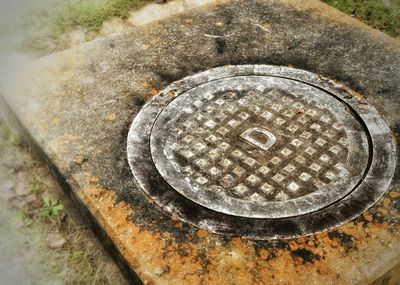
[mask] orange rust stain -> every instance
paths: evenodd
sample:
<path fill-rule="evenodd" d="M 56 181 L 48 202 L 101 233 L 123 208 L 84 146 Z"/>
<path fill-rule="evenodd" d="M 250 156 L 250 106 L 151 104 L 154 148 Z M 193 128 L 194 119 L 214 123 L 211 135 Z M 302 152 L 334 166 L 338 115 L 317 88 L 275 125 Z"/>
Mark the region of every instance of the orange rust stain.
<path fill-rule="evenodd" d="M 392 202 L 391 199 L 387 198 L 383 198 L 385 199 L 382 199 L 382 203 L 383 207 L 388 208 L 389 208 Z"/>
<path fill-rule="evenodd" d="M 333 248 L 337 248 L 339 245 L 339 240 L 337 238 L 333 238 L 331 241 L 331 247 Z"/>
<path fill-rule="evenodd" d="M 288 244 L 290 248 L 292 251 L 295 250 L 299 249 L 299 248 L 298 244 L 294 241 L 290 241 Z"/>
<path fill-rule="evenodd" d="M 231 239 L 230 243 L 235 246 L 241 246 L 242 244 L 242 239 L 239 237 L 235 237 Z"/>
<path fill-rule="evenodd" d="M 396 192 L 393 191 L 389 192 L 389 196 L 392 198 L 399 198 L 400 196 L 400 192 Z"/>
<path fill-rule="evenodd" d="M 151 87 L 152 85 L 150 82 L 146 81 L 145 82 L 144 81 L 142 85 L 145 87 Z"/>
<path fill-rule="evenodd" d="M 389 233 L 387 223 L 370 223 L 365 226 L 362 222 L 351 222 L 341 227 L 336 231 L 350 235 L 357 250 L 346 252 L 337 238 L 330 238 L 327 232 L 319 233 L 311 237 L 298 238 L 288 242 L 289 249 L 272 247 L 259 249 L 256 253 L 254 242 L 237 237 L 232 239 L 227 243 L 223 243 L 218 236 L 211 234 L 204 230 L 200 230 L 195 233 L 200 238 L 197 242 L 192 241 L 192 235 L 186 232 L 187 242 L 179 242 L 168 233 L 151 231 L 142 229 L 129 219 L 133 214 L 133 210 L 123 202 L 116 203 L 117 197 L 113 192 L 92 186 L 80 192 L 88 207 L 92 211 L 126 260 L 132 266 L 139 276 L 149 284 L 293 284 L 349 284 L 353 278 L 358 278 L 360 284 L 368 284 L 374 280 L 366 279 L 365 275 L 355 276 L 347 268 L 357 266 L 360 273 L 368 269 L 362 268 L 363 264 L 369 264 L 367 260 L 379 260 L 378 254 L 387 249 L 382 245 L 382 241 L 391 242 L 393 247 L 400 238 Z M 309 261 L 292 253 L 297 250 L 307 250 L 318 257 Z M 205 257 L 199 257 L 199 252 L 205 250 Z M 205 265 L 201 262 L 204 258 L 209 262 Z M 366 236 L 376 236 L 372 239 Z M 182 251 L 186 254 L 177 253 Z M 90 178 L 90 174 L 85 177 Z"/>
<path fill-rule="evenodd" d="M 178 223 L 174 226 L 179 229 L 183 227 L 183 224 L 182 223 Z"/>
<path fill-rule="evenodd" d="M 259 253 L 260 258 L 263 260 L 267 259 L 269 255 L 269 252 L 267 250 L 263 249 L 261 249 Z"/>
<path fill-rule="evenodd" d="M 167 246 L 160 233 L 143 230 L 127 220 L 134 212 L 124 202 L 116 203 L 116 196 L 113 192 L 98 188 L 89 188 L 81 191 L 84 200 L 104 228 L 125 258 L 128 262 L 134 268 L 141 279 L 149 283 L 159 280 L 169 283 L 173 283 L 173 280 L 180 280 L 186 284 L 199 284 L 202 278 L 198 274 L 201 270 L 201 264 L 195 260 L 197 255 L 196 250 L 190 251 L 188 256 L 182 256 L 177 253 L 178 244 L 174 241 L 171 245 Z M 166 265 L 168 265 L 168 270 L 164 270 Z M 167 251 L 165 257 L 162 253 Z"/>
<path fill-rule="evenodd" d="M 91 176 L 93 177 L 90 177 L 88 181 L 90 185 L 91 184 L 95 184 L 99 182 L 99 178 L 95 177 Z"/>
<path fill-rule="evenodd" d="M 388 210 L 387 210 L 383 208 L 378 208 L 377 212 L 382 215 L 387 215 L 388 214 Z"/>
<path fill-rule="evenodd" d="M 198 229 L 197 236 L 200 238 L 204 238 L 208 236 L 208 232 L 206 230 L 202 229 L 200 229 L 199 231 Z"/>
<path fill-rule="evenodd" d="M 355 91 L 352 91 L 351 94 L 353 96 L 361 99 L 365 99 L 365 96 Z"/>
<path fill-rule="evenodd" d="M 151 89 L 149 93 L 153 96 L 157 95 L 159 92 L 160 91 L 154 88 L 152 89 Z"/>
<path fill-rule="evenodd" d="M 190 19 L 186 19 L 185 22 L 187 24 L 192 24 L 193 23 L 193 19 L 189 18 Z"/>
<path fill-rule="evenodd" d="M 386 230 L 388 228 L 388 224 L 386 223 L 375 223 L 370 226 L 373 230 L 377 231 L 375 230 Z"/>
<path fill-rule="evenodd" d="M 211 264 L 208 264 L 207 266 L 207 270 L 210 271 L 215 269 L 215 266 Z"/>
<path fill-rule="evenodd" d="M 372 222 L 373 220 L 372 214 L 371 216 L 368 212 L 364 213 L 363 215 L 366 221 L 367 220 L 368 222 Z"/>

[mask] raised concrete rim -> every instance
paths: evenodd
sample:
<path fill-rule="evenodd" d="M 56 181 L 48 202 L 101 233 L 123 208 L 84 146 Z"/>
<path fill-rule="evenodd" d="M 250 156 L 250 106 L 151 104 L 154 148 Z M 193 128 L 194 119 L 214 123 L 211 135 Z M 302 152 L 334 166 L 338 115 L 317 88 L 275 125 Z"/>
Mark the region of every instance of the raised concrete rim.
<path fill-rule="evenodd" d="M 389 127 L 374 107 L 368 104 L 366 100 L 352 95 L 353 91 L 342 85 L 307 71 L 287 67 L 266 65 L 243 65 L 239 66 L 226 66 L 214 68 L 185 78 L 170 85 L 147 103 L 133 121 L 128 136 L 127 148 L 128 152 L 128 159 L 132 172 L 139 187 L 164 210 L 193 225 L 204 228 L 212 232 L 229 235 L 236 235 L 256 239 L 292 238 L 297 236 L 308 235 L 338 226 L 358 216 L 374 204 L 386 191 L 389 186 L 394 173 L 396 163 L 395 154 L 396 150 Z M 199 205 L 189 200 L 170 187 L 157 171 L 151 158 L 149 140 L 153 123 L 155 119 L 164 107 L 175 98 L 190 89 L 206 82 L 222 78 L 249 75 L 254 75 L 279 77 L 302 82 L 323 90 L 344 103 L 349 107 L 364 125 L 369 134 L 370 152 L 370 167 L 361 183 L 348 195 L 335 203 L 320 210 L 299 216 L 277 219 L 256 219 L 233 216 L 215 212 Z"/>

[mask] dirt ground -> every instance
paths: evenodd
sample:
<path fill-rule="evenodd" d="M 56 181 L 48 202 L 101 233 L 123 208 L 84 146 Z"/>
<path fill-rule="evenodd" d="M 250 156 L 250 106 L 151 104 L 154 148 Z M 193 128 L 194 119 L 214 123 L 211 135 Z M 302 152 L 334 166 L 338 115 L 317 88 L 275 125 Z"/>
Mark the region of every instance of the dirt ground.
<path fill-rule="evenodd" d="M 89 228 L 85 226 L 83 219 L 52 177 L 45 165 L 36 159 L 28 149 L 0 123 L 0 258 L 0 285 L 13 284 L 128 284 L 111 258 L 104 250 Z"/>

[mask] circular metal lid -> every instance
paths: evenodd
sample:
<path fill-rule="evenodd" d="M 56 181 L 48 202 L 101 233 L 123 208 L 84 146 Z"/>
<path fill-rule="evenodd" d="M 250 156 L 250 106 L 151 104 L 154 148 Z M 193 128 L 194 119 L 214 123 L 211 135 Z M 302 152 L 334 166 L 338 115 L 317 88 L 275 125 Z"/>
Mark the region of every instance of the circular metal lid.
<path fill-rule="evenodd" d="M 263 76 L 242 76 L 211 81 L 189 90 L 165 107 L 156 120 L 151 133 L 151 154 L 158 171 L 174 189 L 191 200 L 215 211 L 233 215 L 258 218 L 279 218 L 303 214 L 317 210 L 327 206 L 347 195 L 361 180 L 367 166 L 369 153 L 367 139 L 365 131 L 358 121 L 343 103 L 321 90 L 306 84 L 288 79 Z"/>
<path fill-rule="evenodd" d="M 335 226 L 359 214 L 377 200 L 389 185 L 395 163 L 389 129 L 376 111 L 363 100 L 350 95 L 351 91 L 311 73 L 290 68 L 258 65 L 260 66 L 230 66 L 213 69 L 184 79 L 171 85 L 149 101 L 134 120 L 128 138 L 128 156 L 132 171 L 141 188 L 163 208 L 184 220 L 213 231 L 259 238 L 279 236 L 284 237 L 306 234 L 325 229 L 321 224 L 306 230 L 297 226 L 318 213 L 323 215 L 342 207 L 347 199 L 364 197 L 365 182 L 378 167 L 382 178 L 375 184 L 374 197 L 368 196 L 362 208 L 347 209 L 347 215 L 330 218 L 325 227 Z M 273 221 L 296 223 L 295 229 L 288 229 L 284 234 L 261 228 Z M 377 152 L 387 156 L 386 168 L 375 164 Z M 246 226 L 234 228 L 244 220 L 248 221 Z M 194 209 L 202 215 L 195 218 L 192 214 Z M 252 229 L 248 229 L 249 221 L 254 224 Z"/>

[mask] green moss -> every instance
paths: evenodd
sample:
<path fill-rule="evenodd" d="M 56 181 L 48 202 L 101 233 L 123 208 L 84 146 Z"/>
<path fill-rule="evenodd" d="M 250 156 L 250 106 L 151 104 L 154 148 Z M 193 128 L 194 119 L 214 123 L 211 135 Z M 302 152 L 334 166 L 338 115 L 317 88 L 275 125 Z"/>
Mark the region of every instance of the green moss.
<path fill-rule="evenodd" d="M 359 19 L 367 24 L 384 32 L 392 36 L 400 35 L 400 0 L 389 0 L 385 1 L 381 0 L 321 0 L 324 2 L 338 9 Z M 384 2 L 388 2 L 385 6 Z"/>
<path fill-rule="evenodd" d="M 62 31 L 69 31 L 77 27 L 82 27 L 88 30 L 98 30 L 105 21 L 113 17 L 127 18 L 130 9 L 141 7 L 142 1 L 140 0 L 76 0 L 69 3 L 65 8 L 61 9 L 56 18 L 57 27 Z"/>

